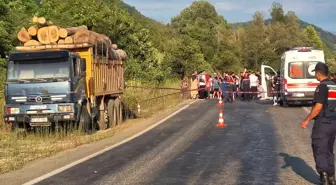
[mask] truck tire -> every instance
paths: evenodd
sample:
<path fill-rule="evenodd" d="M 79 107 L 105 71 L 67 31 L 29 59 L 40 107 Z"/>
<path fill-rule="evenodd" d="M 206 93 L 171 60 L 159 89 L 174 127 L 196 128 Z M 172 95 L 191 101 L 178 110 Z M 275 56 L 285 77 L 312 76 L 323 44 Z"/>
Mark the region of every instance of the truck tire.
<path fill-rule="evenodd" d="M 99 130 L 104 130 L 108 129 L 108 124 L 105 120 L 105 112 L 103 111 L 99 111 L 99 124 L 98 122 L 99 126 Z"/>
<path fill-rule="evenodd" d="M 18 122 L 12 122 L 11 124 L 11 128 L 12 132 L 16 132 L 19 128 L 20 130 L 20 126 Z"/>
<path fill-rule="evenodd" d="M 114 105 L 115 103 L 115 106 L 117 115 L 116 120 L 116 124 L 118 125 L 122 124 L 123 120 L 123 112 L 122 103 L 120 99 L 118 97 L 115 101 Z"/>
<path fill-rule="evenodd" d="M 92 129 L 90 129 L 91 125 L 91 118 L 87 110 L 87 109 L 86 105 L 82 105 L 81 109 L 80 118 L 78 126 L 78 129 L 80 132 L 87 133 Z"/>
<path fill-rule="evenodd" d="M 108 115 L 109 127 L 113 128 L 114 127 L 116 126 L 117 118 L 117 109 L 115 107 L 115 101 L 112 99 L 111 98 L 108 102 Z"/>

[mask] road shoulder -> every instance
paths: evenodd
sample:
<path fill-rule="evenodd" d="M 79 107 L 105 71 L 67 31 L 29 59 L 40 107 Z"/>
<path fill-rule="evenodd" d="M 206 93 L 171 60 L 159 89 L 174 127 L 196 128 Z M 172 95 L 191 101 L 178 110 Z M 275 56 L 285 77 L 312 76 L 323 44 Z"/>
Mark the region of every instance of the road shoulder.
<path fill-rule="evenodd" d="M 149 118 L 140 120 L 135 122 L 128 128 L 109 138 L 95 142 L 79 146 L 75 148 L 61 152 L 53 156 L 46 158 L 34 161 L 24 166 L 23 168 L 0 175 L 0 184 L 22 184 L 36 178 L 74 162 L 95 153 L 108 147 L 116 144 L 146 129 L 151 126 L 170 115 L 179 109 L 187 105 L 196 102 L 193 100 L 187 100 L 178 105 L 174 107 L 161 112 L 154 116 Z"/>

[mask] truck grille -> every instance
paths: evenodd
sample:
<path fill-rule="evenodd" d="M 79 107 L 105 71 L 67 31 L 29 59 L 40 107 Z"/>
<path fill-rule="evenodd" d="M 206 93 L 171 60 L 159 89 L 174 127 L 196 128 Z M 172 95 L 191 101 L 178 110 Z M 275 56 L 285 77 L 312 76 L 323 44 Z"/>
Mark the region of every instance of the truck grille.
<path fill-rule="evenodd" d="M 31 97 L 27 97 L 27 103 L 44 103 L 51 102 L 51 100 L 50 96 L 29 96 Z"/>

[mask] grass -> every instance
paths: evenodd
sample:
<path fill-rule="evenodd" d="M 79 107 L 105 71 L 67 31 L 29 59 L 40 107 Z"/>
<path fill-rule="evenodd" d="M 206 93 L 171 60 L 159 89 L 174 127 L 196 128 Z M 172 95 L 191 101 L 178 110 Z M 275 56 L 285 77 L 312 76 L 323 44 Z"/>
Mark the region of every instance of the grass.
<path fill-rule="evenodd" d="M 89 135 L 83 135 L 75 131 L 68 133 L 63 132 L 51 133 L 43 129 L 38 130 L 34 133 L 17 134 L 10 132 L 10 128 L 9 125 L 5 125 L 3 121 L 0 122 L 0 173 L 4 173 L 12 170 L 19 169 L 29 162 L 34 160 L 51 156 L 59 152 L 79 146 L 88 143 L 111 137 L 119 132 L 128 128 L 138 123 L 138 119 L 129 119 L 123 124 L 108 130 L 99 132 Z M 125 103 L 128 108 L 136 112 L 137 110 L 137 105 L 140 104 L 140 113 L 136 115 L 139 118 L 147 118 L 162 110 L 175 106 L 181 102 L 179 90 L 142 89 L 140 88 L 127 88 L 123 97 Z M 175 88 L 179 88 L 179 83 L 169 83 L 164 85 L 166 87 Z M 140 86 L 149 85 L 133 82 L 128 83 L 130 84 Z M 162 96 L 161 98 L 155 99 L 151 98 Z M 168 96 L 166 95 L 176 93 Z M 146 100 L 151 99 L 153 100 L 146 101 Z"/>

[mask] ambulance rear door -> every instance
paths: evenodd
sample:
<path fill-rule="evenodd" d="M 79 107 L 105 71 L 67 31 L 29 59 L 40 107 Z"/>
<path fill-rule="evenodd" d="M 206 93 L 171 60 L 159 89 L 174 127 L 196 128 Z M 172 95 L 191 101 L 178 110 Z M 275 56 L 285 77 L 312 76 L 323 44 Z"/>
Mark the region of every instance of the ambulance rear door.
<path fill-rule="evenodd" d="M 272 67 L 265 65 L 261 65 L 261 85 L 264 92 L 261 94 L 263 94 L 263 98 L 261 99 L 273 99 L 272 87 L 272 83 L 273 77 L 277 75 L 277 73 Z"/>

